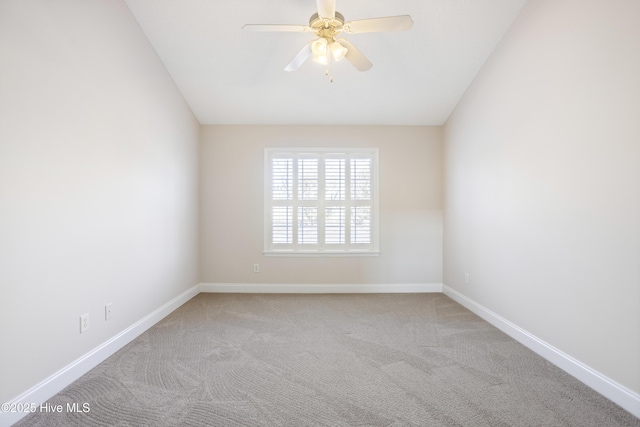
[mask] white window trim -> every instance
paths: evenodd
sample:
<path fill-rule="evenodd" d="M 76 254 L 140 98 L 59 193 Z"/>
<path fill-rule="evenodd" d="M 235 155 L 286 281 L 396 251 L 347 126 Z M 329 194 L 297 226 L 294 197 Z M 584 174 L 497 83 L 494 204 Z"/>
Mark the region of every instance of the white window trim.
<path fill-rule="evenodd" d="M 263 214 L 264 222 L 264 246 L 263 255 L 268 256 L 305 257 L 325 257 L 376 256 L 380 255 L 379 242 L 379 174 L 378 148 L 343 148 L 339 147 L 331 148 L 281 147 L 269 147 L 264 149 L 264 210 Z M 370 248 L 364 249 L 353 248 L 336 250 L 321 248 L 308 250 L 294 249 L 273 249 L 271 241 L 272 226 L 271 222 L 272 194 L 271 187 L 272 183 L 271 174 L 271 155 L 279 153 L 285 154 L 289 153 L 297 155 L 312 154 L 327 154 L 364 153 L 371 155 L 373 171 L 371 183 L 372 187 L 371 195 L 372 199 L 371 206 L 373 210 L 372 219 L 372 242 Z"/>

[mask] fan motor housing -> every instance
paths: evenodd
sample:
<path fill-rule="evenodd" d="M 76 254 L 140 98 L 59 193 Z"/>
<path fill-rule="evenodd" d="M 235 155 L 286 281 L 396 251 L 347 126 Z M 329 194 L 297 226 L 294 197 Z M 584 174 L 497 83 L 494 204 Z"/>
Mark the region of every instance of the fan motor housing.
<path fill-rule="evenodd" d="M 335 19 L 321 18 L 318 13 L 314 13 L 309 20 L 309 26 L 315 30 L 329 29 L 330 28 L 334 30 L 341 29 L 344 24 L 344 19 L 343 15 L 338 12 L 335 12 Z"/>

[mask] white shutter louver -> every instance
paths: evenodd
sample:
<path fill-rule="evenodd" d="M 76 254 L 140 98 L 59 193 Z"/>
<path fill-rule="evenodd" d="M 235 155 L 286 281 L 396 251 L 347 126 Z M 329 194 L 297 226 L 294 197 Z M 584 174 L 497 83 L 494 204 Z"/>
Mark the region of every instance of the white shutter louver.
<path fill-rule="evenodd" d="M 312 207 L 302 206 L 298 208 L 298 244 L 318 244 L 318 216 L 317 207 Z"/>
<path fill-rule="evenodd" d="M 371 173 L 371 159 L 351 159 L 351 200 L 371 200 L 371 182 L 372 178 Z"/>
<path fill-rule="evenodd" d="M 358 206 L 351 208 L 351 244 L 369 244 L 371 241 L 371 206 Z"/>
<path fill-rule="evenodd" d="M 273 200 L 291 200 L 292 196 L 292 182 L 293 176 L 292 163 L 293 165 L 292 159 L 282 158 L 274 158 L 272 161 L 272 194 Z"/>
<path fill-rule="evenodd" d="M 292 224 L 293 220 L 292 215 L 292 208 L 289 206 L 274 206 L 272 209 L 272 238 L 274 244 L 288 244 L 292 243 Z"/>
<path fill-rule="evenodd" d="M 318 159 L 311 159 L 308 158 L 304 159 L 299 159 L 297 172 L 298 180 L 298 200 L 317 200 L 318 196 Z"/>
<path fill-rule="evenodd" d="M 330 245 L 339 245 L 345 243 L 345 208 L 341 206 L 325 207 L 325 244 Z"/>
<path fill-rule="evenodd" d="M 326 159 L 324 163 L 325 174 L 324 178 L 325 186 L 325 200 L 329 201 L 338 200 L 345 200 L 345 159 L 332 159 Z"/>

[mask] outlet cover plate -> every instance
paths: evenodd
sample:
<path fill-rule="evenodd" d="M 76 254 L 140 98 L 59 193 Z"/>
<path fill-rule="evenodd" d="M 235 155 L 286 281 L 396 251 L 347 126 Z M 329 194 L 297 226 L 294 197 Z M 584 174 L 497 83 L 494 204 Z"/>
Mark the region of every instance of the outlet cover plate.
<path fill-rule="evenodd" d="M 89 330 L 90 326 L 89 317 L 89 313 L 80 316 L 80 334 L 84 333 Z"/>

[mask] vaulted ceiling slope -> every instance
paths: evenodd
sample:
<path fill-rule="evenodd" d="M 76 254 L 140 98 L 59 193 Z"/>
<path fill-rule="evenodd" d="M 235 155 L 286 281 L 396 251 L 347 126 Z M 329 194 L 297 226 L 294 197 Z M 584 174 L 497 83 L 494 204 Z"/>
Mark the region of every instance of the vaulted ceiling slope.
<path fill-rule="evenodd" d="M 127 4 L 201 124 L 269 124 L 442 125 L 527 0 L 337 0 L 337 10 L 349 21 L 385 16 L 410 15 L 415 23 L 409 31 L 345 35 L 373 64 L 373 69 L 361 73 L 345 60 L 333 65 L 333 83 L 325 77 L 325 66 L 307 60 L 296 72 L 287 72 L 283 69 L 313 36 L 306 33 L 255 33 L 241 30 L 244 24 L 306 24 L 316 9 L 316 0 L 126 0 Z"/>

